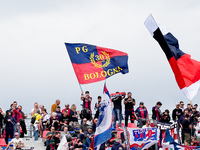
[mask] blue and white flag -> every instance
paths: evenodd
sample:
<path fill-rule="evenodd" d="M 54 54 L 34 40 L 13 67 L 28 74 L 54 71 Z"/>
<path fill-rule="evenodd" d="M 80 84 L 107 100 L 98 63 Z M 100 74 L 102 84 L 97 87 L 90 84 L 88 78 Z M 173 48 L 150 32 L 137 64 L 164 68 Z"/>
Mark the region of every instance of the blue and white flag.
<path fill-rule="evenodd" d="M 94 138 L 94 145 L 95 149 L 99 149 L 100 145 L 105 142 L 111 138 L 112 130 L 112 105 L 110 96 L 105 84 L 104 86 L 103 99 L 101 102 L 101 107 L 96 130 Z"/>

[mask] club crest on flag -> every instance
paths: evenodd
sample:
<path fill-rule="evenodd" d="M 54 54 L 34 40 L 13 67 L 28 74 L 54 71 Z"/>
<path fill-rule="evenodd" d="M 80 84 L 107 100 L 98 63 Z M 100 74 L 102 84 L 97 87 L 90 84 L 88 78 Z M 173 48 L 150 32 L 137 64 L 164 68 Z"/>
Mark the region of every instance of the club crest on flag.
<path fill-rule="evenodd" d="M 127 62 L 128 62 L 128 54 L 120 51 L 107 48 L 100 47 L 92 45 L 79 43 L 75 44 L 65 43 L 68 52 L 76 75 L 78 80 L 80 84 L 86 84 L 101 81 L 106 79 L 120 72 L 124 74 L 128 73 L 128 66 Z"/>

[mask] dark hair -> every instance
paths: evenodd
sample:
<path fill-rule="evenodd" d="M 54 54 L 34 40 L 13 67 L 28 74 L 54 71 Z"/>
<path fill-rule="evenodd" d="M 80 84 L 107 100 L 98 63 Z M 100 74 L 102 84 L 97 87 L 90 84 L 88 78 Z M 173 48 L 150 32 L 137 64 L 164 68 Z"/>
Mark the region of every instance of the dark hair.
<path fill-rule="evenodd" d="M 100 96 L 97 97 L 98 99 L 102 97 Z"/>
<path fill-rule="evenodd" d="M 15 103 L 17 103 L 17 101 L 12 102 Z"/>
<path fill-rule="evenodd" d="M 44 108 L 41 110 L 46 112 L 46 108 Z"/>
<path fill-rule="evenodd" d="M 56 131 L 55 134 L 56 135 L 60 134 L 60 132 L 58 131 Z"/>
<path fill-rule="evenodd" d="M 167 109 L 164 111 L 167 112 L 169 115 L 169 110 Z"/>
<path fill-rule="evenodd" d="M 163 104 L 159 101 L 158 100 L 157 105 L 161 105 Z"/>
<path fill-rule="evenodd" d="M 185 103 L 182 101 L 180 101 L 180 103 Z"/>
<path fill-rule="evenodd" d="M 189 102 L 187 105 L 191 105 Z"/>
<path fill-rule="evenodd" d="M 185 118 L 189 118 L 189 114 L 187 114 L 186 113 Z"/>
<path fill-rule="evenodd" d="M 194 118 L 195 117 L 199 117 L 199 114 L 195 114 Z"/>
<path fill-rule="evenodd" d="M 193 105 L 198 107 L 198 104 L 195 104 Z"/>
<path fill-rule="evenodd" d="M 89 93 L 89 91 L 84 92 L 87 93 Z"/>

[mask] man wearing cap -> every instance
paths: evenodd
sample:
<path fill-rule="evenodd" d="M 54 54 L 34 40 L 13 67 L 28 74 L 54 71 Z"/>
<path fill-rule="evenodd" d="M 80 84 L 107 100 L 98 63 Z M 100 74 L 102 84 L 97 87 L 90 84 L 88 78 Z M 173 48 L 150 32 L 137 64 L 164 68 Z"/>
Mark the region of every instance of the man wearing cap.
<path fill-rule="evenodd" d="M 132 93 L 130 92 L 127 93 L 127 98 L 124 99 L 125 111 L 125 125 L 127 128 L 128 124 L 128 118 L 130 115 L 131 123 L 134 123 L 134 118 L 135 120 L 136 116 L 134 112 L 135 99 L 133 98 L 132 97 Z"/>
<path fill-rule="evenodd" d="M 15 138 L 12 139 L 7 146 L 5 150 L 7 150 L 11 144 L 13 145 L 13 149 L 15 150 L 16 149 L 20 149 L 24 147 L 24 144 L 23 139 L 19 138 L 19 133 L 17 132 L 15 132 Z"/>
<path fill-rule="evenodd" d="M 70 105 L 69 104 L 65 104 L 65 108 L 62 110 L 62 114 L 64 111 L 67 111 L 68 117 L 70 112 L 70 107 L 69 109 Z"/>
<path fill-rule="evenodd" d="M 138 127 L 141 128 L 142 128 L 143 125 L 145 125 L 148 118 L 148 113 L 147 109 L 144 105 L 144 102 L 140 102 L 139 105 L 139 106 L 136 110 L 135 112 L 138 117 Z"/>
<path fill-rule="evenodd" d="M 60 106 L 57 106 L 56 109 L 55 114 L 56 112 L 56 116 L 60 122 L 60 120 L 62 115 L 62 112 L 60 110 Z"/>
<path fill-rule="evenodd" d="M 88 127 L 87 131 L 84 132 L 84 136 L 86 140 L 85 141 L 85 145 L 87 145 L 89 147 L 91 143 L 91 141 L 94 135 L 94 131 L 92 130 L 92 126 L 88 126 Z"/>

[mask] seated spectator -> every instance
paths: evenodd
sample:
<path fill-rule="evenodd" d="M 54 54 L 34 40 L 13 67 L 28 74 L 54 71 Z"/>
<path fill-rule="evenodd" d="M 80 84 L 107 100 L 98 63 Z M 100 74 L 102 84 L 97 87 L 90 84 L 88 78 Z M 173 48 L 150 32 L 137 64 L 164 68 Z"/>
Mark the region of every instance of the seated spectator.
<path fill-rule="evenodd" d="M 122 140 L 119 139 L 114 140 L 116 141 L 112 147 L 111 150 L 120 150 L 120 147 L 122 150 L 126 150 L 125 149 L 120 142 Z"/>
<path fill-rule="evenodd" d="M 92 139 L 94 135 L 94 131 L 92 130 L 92 126 L 88 126 L 87 132 L 86 130 L 84 133 L 84 135 L 85 139 L 86 139 L 84 144 L 88 147 L 90 146 L 91 142 Z"/>
<path fill-rule="evenodd" d="M 149 119 L 145 122 L 147 123 L 141 128 L 147 128 L 152 127 L 150 125 L 151 123 Z"/>
<path fill-rule="evenodd" d="M 5 139 L 7 145 L 8 143 L 8 139 L 10 135 L 10 138 L 13 138 L 14 134 L 14 125 L 18 122 L 16 120 L 12 115 L 11 111 L 6 112 L 8 113 L 8 117 L 7 115 L 4 121 L 4 122 L 6 126 L 6 138 Z"/>
<path fill-rule="evenodd" d="M 78 144 L 75 144 L 74 148 L 77 149 L 75 148 L 79 149 L 83 149 L 83 142 L 84 141 L 80 140 L 76 143 Z"/>
<path fill-rule="evenodd" d="M 49 122 L 49 115 L 47 113 L 45 108 L 43 108 L 42 111 L 41 119 L 40 124 L 40 134 L 42 137 L 43 131 L 47 129 L 49 125 L 48 126 Z"/>
<path fill-rule="evenodd" d="M 63 125 L 67 126 L 69 123 L 70 119 L 68 115 L 67 116 L 67 111 L 65 110 L 64 109 L 63 116 L 62 115 L 60 121 L 61 129 Z"/>
<path fill-rule="evenodd" d="M 142 126 L 146 124 L 146 120 L 148 119 L 148 113 L 147 109 L 144 105 L 144 102 L 140 102 L 139 105 L 140 106 L 136 109 L 135 114 L 137 115 L 138 119 L 138 125 L 136 125 L 140 128 L 142 128 Z"/>
<path fill-rule="evenodd" d="M 54 137 L 53 138 L 55 141 L 55 150 L 57 150 L 58 147 L 60 142 L 60 132 L 56 131 Z"/>
<path fill-rule="evenodd" d="M 65 104 L 65 108 L 62 110 L 62 114 L 65 110 L 66 111 L 68 116 L 69 116 L 70 111 L 69 107 L 70 105 L 69 104 Z"/>
<path fill-rule="evenodd" d="M 83 123 L 84 124 L 80 125 L 80 139 L 83 140 L 84 138 L 84 132 L 88 130 L 87 129 L 89 125 L 87 123 L 87 119 L 85 118 L 83 119 Z"/>
<path fill-rule="evenodd" d="M 2 108 L 0 108 L 0 138 L 1 136 L 3 125 L 4 116 L 5 114 Z"/>
<path fill-rule="evenodd" d="M 165 111 L 161 116 L 161 120 L 160 121 L 164 123 L 170 123 L 170 119 L 169 110 L 167 108 Z"/>
<path fill-rule="evenodd" d="M 191 142 L 191 146 L 200 146 L 199 140 L 198 142 L 195 137 L 190 138 L 192 139 Z"/>
<path fill-rule="evenodd" d="M 62 114 L 60 110 L 60 106 L 57 106 L 56 109 L 55 113 L 58 114 L 56 116 L 58 119 L 60 121 Z"/>
<path fill-rule="evenodd" d="M 13 149 L 16 150 L 21 149 L 25 146 L 24 145 L 23 139 L 19 138 L 19 133 L 17 132 L 15 132 L 15 138 L 12 139 L 7 146 L 5 150 L 7 150 L 11 144 L 13 145 Z"/>
<path fill-rule="evenodd" d="M 153 108 L 152 106 L 152 117 L 155 128 L 158 120 L 159 122 L 161 119 L 161 112 L 160 108 L 162 105 L 162 104 L 159 100 Z"/>
<path fill-rule="evenodd" d="M 50 126 L 56 127 L 55 128 L 56 131 L 59 130 L 59 121 L 57 117 L 55 116 L 58 115 L 54 112 L 53 112 L 50 118 Z"/>
<path fill-rule="evenodd" d="M 61 132 L 61 141 L 63 137 L 65 137 L 67 141 L 74 139 L 71 135 L 68 130 L 68 127 L 64 127 L 64 131 Z"/>
<path fill-rule="evenodd" d="M 92 126 L 93 128 L 94 133 L 96 131 L 97 123 L 98 123 L 98 119 L 96 117 Z"/>
<path fill-rule="evenodd" d="M 50 144 L 50 140 L 54 138 L 53 137 L 55 133 L 55 127 L 52 126 L 50 129 L 50 132 L 47 133 L 45 137 L 46 141 L 46 146 L 48 147 Z"/>
<path fill-rule="evenodd" d="M 80 114 L 80 112 L 78 111 L 76 111 L 76 105 L 74 104 L 72 104 L 71 109 L 69 115 L 70 113 L 70 121 L 74 122 L 78 122 L 78 114 Z"/>

